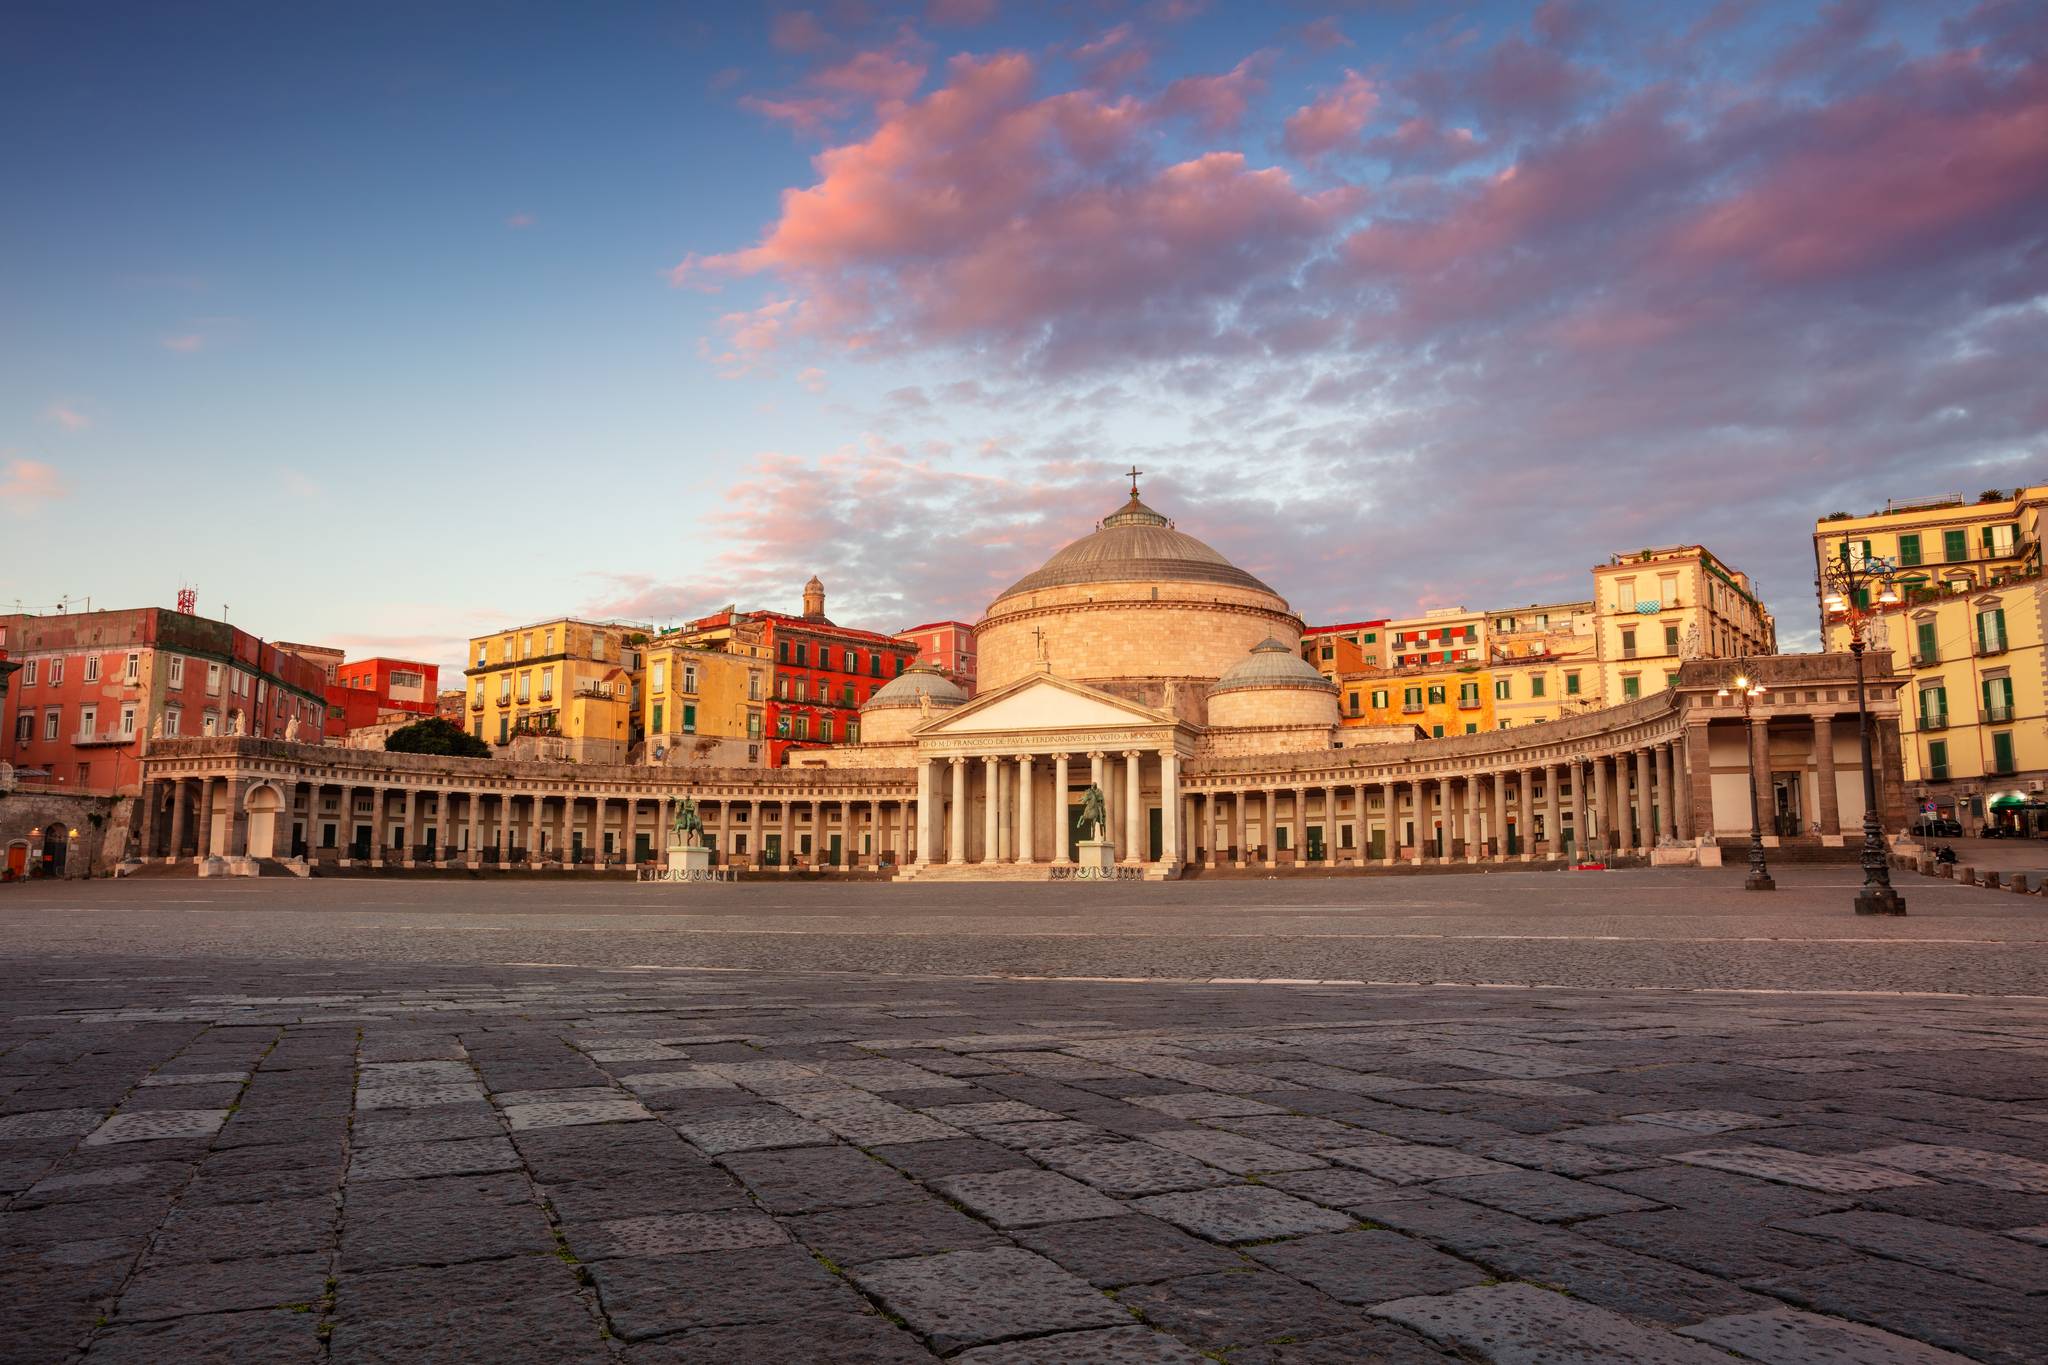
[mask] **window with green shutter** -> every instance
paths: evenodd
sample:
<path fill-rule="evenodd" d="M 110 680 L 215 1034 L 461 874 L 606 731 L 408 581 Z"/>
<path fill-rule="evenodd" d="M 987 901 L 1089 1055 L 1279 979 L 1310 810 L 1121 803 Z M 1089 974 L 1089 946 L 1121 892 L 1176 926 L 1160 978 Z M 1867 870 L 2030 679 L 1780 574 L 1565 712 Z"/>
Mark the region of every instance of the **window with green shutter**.
<path fill-rule="evenodd" d="M 682 709 L 682 732 L 688 734 L 694 734 L 696 730 L 696 706 L 685 704 Z"/>
<path fill-rule="evenodd" d="M 1546 679 L 1544 675 L 1534 673 L 1530 678 L 1530 690 L 1532 698 L 1543 698 L 1546 694 Z"/>
<path fill-rule="evenodd" d="M 1923 664 L 1932 663 L 1938 660 L 1937 636 L 1935 622 L 1920 622 L 1916 628 L 1916 662 Z"/>
<path fill-rule="evenodd" d="M 1443 737 L 1444 733 L 1443 726 L 1440 724 L 1432 726 L 1432 737 L 1439 738 Z"/>
<path fill-rule="evenodd" d="M 1639 677 L 1632 675 L 1622 677 L 1622 690 L 1624 699 L 1637 699 L 1640 694 L 1640 688 Z"/>
<path fill-rule="evenodd" d="M 2006 647 L 2004 612 L 2001 607 L 1977 613 L 1978 632 L 1980 652 L 1988 654 L 2002 652 Z"/>
<path fill-rule="evenodd" d="M 1496 700 L 1511 700 L 1511 680 L 1503 678 L 1495 681 L 1495 694 Z"/>
<path fill-rule="evenodd" d="M 2009 722 L 2013 716 L 2013 687 L 2010 677 L 1986 678 L 1981 685 L 1986 723 L 2000 724 Z"/>
<path fill-rule="evenodd" d="M 1948 758 L 1946 741 L 1931 741 L 1928 747 L 1928 756 L 1929 778 L 1935 780 L 1945 780 L 1948 775 Z"/>
<path fill-rule="evenodd" d="M 653 704 L 651 711 L 651 730 L 657 734 L 662 732 L 664 716 L 664 705 L 658 702 Z"/>
<path fill-rule="evenodd" d="M 1469 734 L 1476 733 L 1477 729 L 1476 723 L 1467 723 L 1464 728 L 1464 733 Z"/>
<path fill-rule="evenodd" d="M 1365 632 L 1363 638 L 1364 644 L 1372 644 L 1377 642 L 1377 632 Z"/>
<path fill-rule="evenodd" d="M 2013 735 L 2009 732 L 1996 732 L 1992 734 L 1993 754 L 1993 771 L 2001 775 L 2009 774 L 2015 771 Z"/>
<path fill-rule="evenodd" d="M 1377 689 L 1371 693 L 1371 705 L 1376 709 L 1385 709 L 1388 704 L 1389 694 L 1387 690 Z"/>
<path fill-rule="evenodd" d="M 1441 684 L 1428 685 L 1428 700 L 1430 704 L 1441 704 L 1445 702 L 1446 696 L 1446 687 Z"/>
<path fill-rule="evenodd" d="M 1920 695 L 1920 712 L 1923 728 L 1938 728 L 1946 724 L 1947 708 L 1945 687 L 1935 686 L 1922 689 Z"/>
<path fill-rule="evenodd" d="M 1868 560 L 1871 555 L 1871 541 L 1865 540 L 1845 540 L 1840 546 L 1840 558 L 1844 565 L 1858 565 Z"/>
<path fill-rule="evenodd" d="M 1965 531 L 1957 529 L 1943 531 L 1944 558 L 1946 562 L 1961 562 L 1967 559 L 1967 540 Z"/>
<path fill-rule="evenodd" d="M 1900 565 L 1905 566 L 1916 566 L 1922 562 L 1920 537 L 1917 533 L 1900 535 L 1898 542 Z"/>
<path fill-rule="evenodd" d="M 1580 691 L 1580 675 L 1576 672 L 1567 672 L 1565 676 L 1565 691 L 1567 695 L 1578 695 Z"/>
<path fill-rule="evenodd" d="M 1419 709 L 1423 703 L 1422 690 L 1418 687 L 1409 687 L 1404 690 L 1404 706 L 1411 708 Z"/>
<path fill-rule="evenodd" d="M 1679 653 L 1680 629 L 1675 625 L 1666 625 L 1664 629 L 1664 646 L 1666 654 L 1673 655 Z"/>

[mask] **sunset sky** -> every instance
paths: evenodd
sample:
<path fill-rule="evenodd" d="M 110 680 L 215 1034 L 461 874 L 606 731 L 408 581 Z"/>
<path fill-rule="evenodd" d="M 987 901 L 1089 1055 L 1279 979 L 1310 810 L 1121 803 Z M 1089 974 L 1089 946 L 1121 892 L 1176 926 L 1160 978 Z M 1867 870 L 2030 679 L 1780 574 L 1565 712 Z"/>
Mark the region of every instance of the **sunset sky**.
<path fill-rule="evenodd" d="M 728 602 L 793 610 L 815 571 L 840 622 L 884 629 L 979 612 L 996 592 L 1114 507 L 1135 461 L 1151 504 L 1271 583 L 1311 622 L 1575 597 L 1610 551 L 1698 540 L 1757 577 L 1791 647 L 1813 644 L 1810 529 L 1816 514 L 2048 479 L 2048 6 L 2021 0 L 1259 4 L 935 1 L 906 8 L 830 1 L 805 8 L 667 4 L 9 4 L 0 14 L 0 165 L 0 607 L 170 605 L 181 582 L 250 631 L 459 665 L 463 636 L 567 611 L 666 623 Z"/>

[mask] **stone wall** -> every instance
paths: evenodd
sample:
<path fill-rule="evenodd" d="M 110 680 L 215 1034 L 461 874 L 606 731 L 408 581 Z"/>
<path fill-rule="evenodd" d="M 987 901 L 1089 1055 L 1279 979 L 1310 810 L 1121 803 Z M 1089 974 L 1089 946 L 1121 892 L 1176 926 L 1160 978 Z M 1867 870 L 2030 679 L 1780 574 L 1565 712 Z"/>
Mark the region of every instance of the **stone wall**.
<path fill-rule="evenodd" d="M 1240 688 L 1217 693 L 1209 698 L 1209 725 L 1216 730 L 1268 727 L 1310 727 L 1320 732 L 1319 747 L 1331 748 L 1330 735 L 1339 722 L 1336 693 L 1322 688 Z"/>
<path fill-rule="evenodd" d="M 25 842 L 31 867 L 39 860 L 46 828 L 54 825 L 63 828 L 67 844 L 65 876 L 108 875 L 124 853 L 136 799 L 124 797 L 92 797 L 18 790 L 0 796 L 0 869 L 11 865 L 5 854 L 11 846 Z M 71 829 L 79 831 L 75 840 L 68 835 Z"/>

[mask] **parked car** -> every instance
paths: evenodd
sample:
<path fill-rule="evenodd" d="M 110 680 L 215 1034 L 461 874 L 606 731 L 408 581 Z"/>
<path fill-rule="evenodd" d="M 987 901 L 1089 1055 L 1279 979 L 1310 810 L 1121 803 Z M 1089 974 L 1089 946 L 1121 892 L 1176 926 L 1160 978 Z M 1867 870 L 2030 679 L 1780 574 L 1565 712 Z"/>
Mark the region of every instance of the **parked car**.
<path fill-rule="evenodd" d="M 1955 821 L 1938 817 L 1928 817 L 1916 822 L 1911 828 L 1911 833 L 1917 837 L 1936 838 L 1953 838 L 1962 837 L 1963 832 L 1959 823 Z"/>

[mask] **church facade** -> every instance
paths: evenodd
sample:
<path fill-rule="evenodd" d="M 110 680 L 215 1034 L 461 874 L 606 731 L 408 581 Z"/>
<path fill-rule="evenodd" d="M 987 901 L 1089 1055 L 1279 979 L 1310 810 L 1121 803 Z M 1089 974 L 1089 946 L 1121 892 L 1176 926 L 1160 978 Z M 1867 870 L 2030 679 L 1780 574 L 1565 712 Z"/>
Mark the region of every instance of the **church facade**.
<path fill-rule="evenodd" d="M 1280 594 L 1143 503 L 1134 486 L 1129 501 L 997 597 L 977 627 L 979 682 L 973 699 L 935 667 L 911 666 L 862 706 L 860 744 L 792 754 L 789 768 L 685 769 L 434 758 L 230 737 L 160 741 L 150 746 L 130 862 L 213 859 L 234 870 L 289 856 L 344 866 L 587 868 L 660 863 L 676 804 L 694 799 L 719 864 L 747 870 L 877 872 L 918 880 L 1051 879 L 1073 869 L 1086 791 L 1099 788 L 1119 875 L 1157 880 L 1229 868 L 1335 868 L 1625 857 L 1677 864 L 1718 860 L 1720 840 L 1746 839 L 1753 820 L 1770 841 L 1841 845 L 1864 818 L 1854 661 L 1849 655 L 1777 655 L 1748 661 L 1767 689 L 1748 706 L 1722 692 L 1736 669 L 1728 660 L 1687 660 L 1666 692 L 1544 724 L 1429 740 L 1414 725 L 1341 726 L 1336 688 L 1299 656 L 1303 623 Z M 1896 674 L 1882 652 L 1863 661 L 1883 828 L 1904 829 Z"/>

